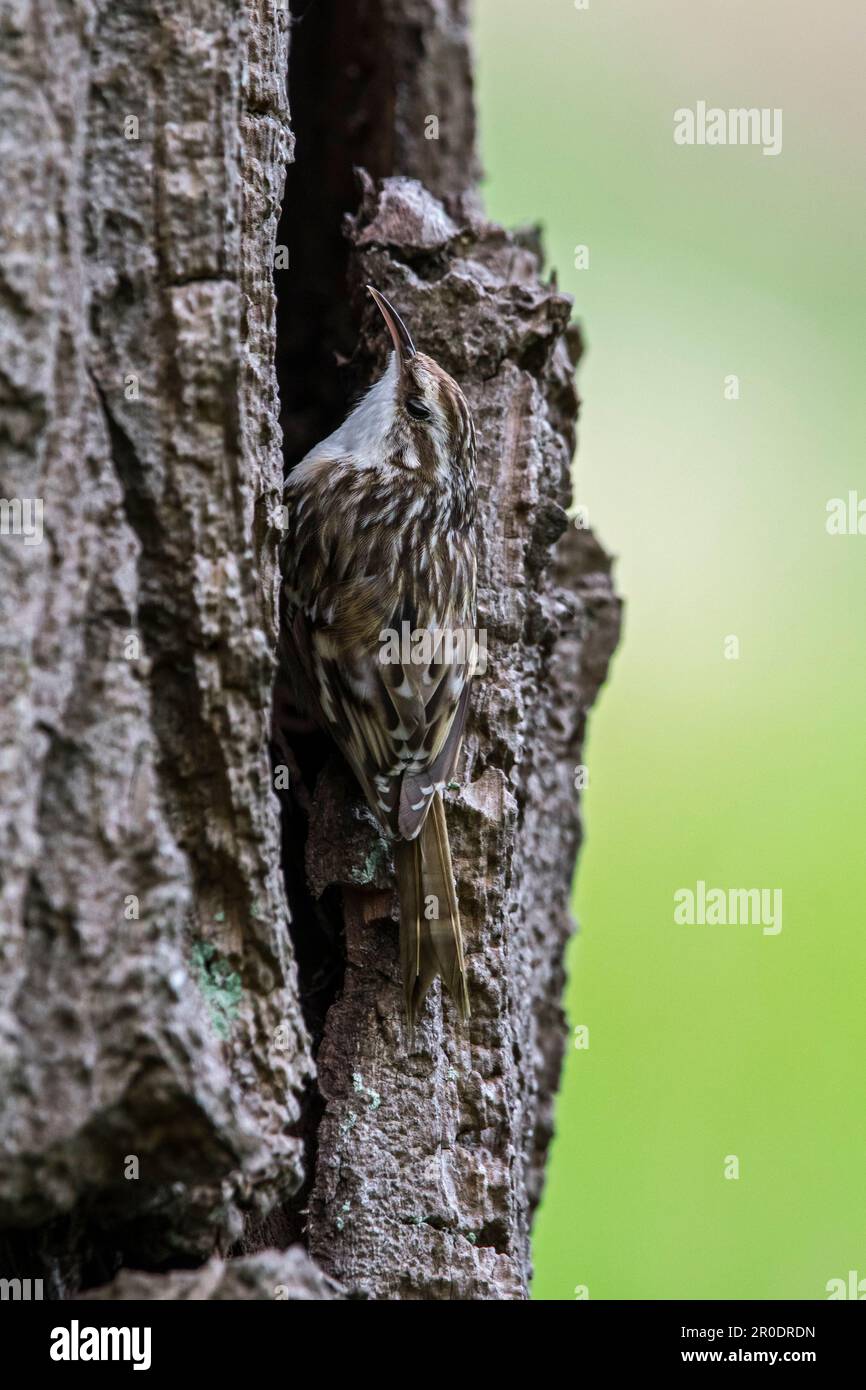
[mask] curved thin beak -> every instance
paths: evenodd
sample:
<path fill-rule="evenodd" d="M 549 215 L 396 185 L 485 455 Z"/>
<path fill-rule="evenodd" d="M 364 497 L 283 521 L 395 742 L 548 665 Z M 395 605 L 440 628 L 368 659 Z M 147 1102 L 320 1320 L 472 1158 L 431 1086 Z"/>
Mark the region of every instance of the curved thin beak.
<path fill-rule="evenodd" d="M 404 361 L 416 355 L 416 349 L 408 330 L 397 312 L 385 297 L 371 285 L 366 285 L 368 290 L 382 314 L 389 331 L 400 365 Z"/>

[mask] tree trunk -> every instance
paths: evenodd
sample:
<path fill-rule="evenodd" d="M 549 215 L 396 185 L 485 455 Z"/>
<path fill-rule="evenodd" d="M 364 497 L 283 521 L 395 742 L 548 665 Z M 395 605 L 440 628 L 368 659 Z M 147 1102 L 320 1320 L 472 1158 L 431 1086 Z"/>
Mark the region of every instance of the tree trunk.
<path fill-rule="evenodd" d="M 607 558 L 590 533 L 567 524 L 579 346 L 567 298 L 541 282 L 535 233 L 511 236 L 484 220 L 477 191 L 471 68 L 465 0 L 318 0 L 294 23 L 278 0 L 21 0 L 0 19 L 0 145 L 5 173 L 0 222 L 0 378 L 2 663 L 0 1077 L 0 1275 L 46 1279 L 52 1296 L 208 1298 L 293 1298 L 525 1298 L 530 1222 L 540 1192 L 565 1035 L 561 1004 L 570 879 L 579 841 L 577 768 L 586 720 L 617 639 L 619 615 Z M 382 363 L 382 331 L 362 288 L 370 280 L 396 302 L 420 344 L 460 380 L 478 422 L 482 528 L 479 623 L 487 635 L 487 673 L 477 679 L 450 819 L 474 1014 L 465 1032 L 435 987 L 411 1050 L 403 1028 L 391 866 L 349 776 L 322 736 L 291 741 L 273 751 L 291 786 L 275 796 L 267 742 L 274 669 L 282 437 L 288 467 L 341 418 L 350 395 Z M 42 503 L 43 536 L 21 534 Z"/>

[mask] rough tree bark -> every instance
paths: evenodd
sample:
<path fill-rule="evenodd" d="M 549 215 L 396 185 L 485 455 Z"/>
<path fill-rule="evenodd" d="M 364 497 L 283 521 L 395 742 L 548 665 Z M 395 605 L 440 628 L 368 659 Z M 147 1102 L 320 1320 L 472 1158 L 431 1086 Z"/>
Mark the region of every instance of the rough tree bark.
<path fill-rule="evenodd" d="M 567 298 L 542 281 L 534 233 L 509 235 L 484 220 L 478 193 L 466 0 L 318 0 L 295 27 L 277 0 L 17 0 L 0 19 L 0 158 L 0 496 L 44 501 L 44 540 L 0 535 L 2 761 L 0 765 L 0 1155 L 0 1275 L 46 1279 L 52 1297 L 253 1298 L 335 1298 L 525 1298 L 530 1220 L 540 1192 L 564 1037 L 561 997 L 570 879 L 580 837 L 575 774 L 587 717 L 617 639 L 619 614 L 607 558 L 590 533 L 567 525 L 579 342 Z M 477 680 L 459 782 L 448 808 L 469 954 L 474 1019 L 462 1033 L 436 987 L 411 1054 L 402 1028 L 390 862 L 345 771 L 320 738 L 291 748 L 292 787 L 277 800 L 268 763 L 282 431 L 289 466 L 344 413 L 348 394 L 381 365 L 382 328 L 363 302 L 368 279 L 399 303 L 419 342 L 462 382 L 479 423 L 483 532 L 479 621 L 488 634 L 488 674 Z M 273 273 L 275 245 L 287 246 L 291 265 Z"/>

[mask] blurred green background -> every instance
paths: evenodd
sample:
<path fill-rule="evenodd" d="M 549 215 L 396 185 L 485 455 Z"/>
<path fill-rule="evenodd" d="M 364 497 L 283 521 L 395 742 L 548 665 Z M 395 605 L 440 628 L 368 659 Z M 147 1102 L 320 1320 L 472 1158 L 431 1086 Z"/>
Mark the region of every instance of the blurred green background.
<path fill-rule="evenodd" d="M 588 349 L 578 377 L 584 404 L 576 464 L 577 498 L 617 562 L 617 580 L 627 602 L 624 640 L 589 728 L 587 830 L 574 904 L 582 926 L 570 954 L 569 1023 L 590 1028 L 589 1050 L 568 1050 L 549 1179 L 535 1235 L 536 1298 L 571 1299 L 585 1285 L 591 1298 L 826 1298 L 827 1280 L 866 1270 L 866 911 L 864 776 L 866 772 L 866 537 L 827 534 L 826 502 L 865 487 L 863 386 L 864 291 L 864 8 L 860 0 L 726 0 L 594 0 L 582 11 L 570 0 L 476 0 L 482 157 L 489 213 L 504 224 L 541 220 L 550 259 L 584 326 Z M 723 107 L 782 107 L 783 150 L 775 159 L 752 147 L 676 147 L 672 112 L 701 100 Z M 759 926 L 675 926 L 672 894 L 702 879 L 710 886 L 783 889 L 783 931 L 764 936 Z M 574 246 L 589 246 L 589 270 L 574 269 Z M 740 400 L 724 399 L 727 375 L 739 376 Z M 740 1179 L 725 1180 L 726 1155 L 739 1157 Z M 724 659 L 727 635 L 739 637 L 740 659 Z"/>

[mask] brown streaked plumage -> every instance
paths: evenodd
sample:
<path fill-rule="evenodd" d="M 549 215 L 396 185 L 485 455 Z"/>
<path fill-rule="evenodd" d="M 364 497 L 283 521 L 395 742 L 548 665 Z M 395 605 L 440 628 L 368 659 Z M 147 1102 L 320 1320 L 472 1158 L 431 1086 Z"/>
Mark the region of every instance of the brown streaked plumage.
<path fill-rule="evenodd" d="M 288 527 L 280 549 L 283 579 L 281 658 L 313 717 L 330 733 L 348 761 L 385 833 L 393 839 L 400 901 L 401 954 L 407 1015 L 411 1029 L 432 979 L 440 975 L 465 1019 L 470 1014 L 461 929 L 441 792 L 453 774 L 463 734 L 475 648 L 476 540 L 475 434 L 471 414 L 458 384 L 432 359 L 417 351 L 402 320 L 385 298 L 369 286 L 395 346 L 385 372 L 337 431 L 311 450 L 286 481 Z"/>

